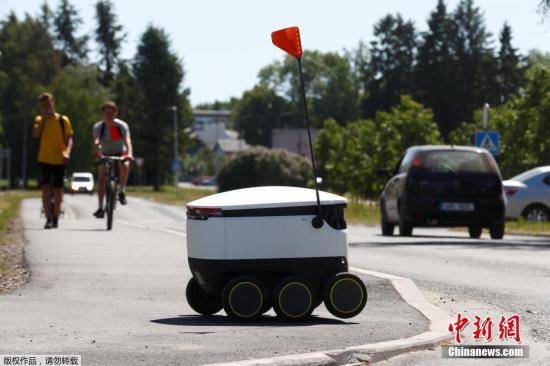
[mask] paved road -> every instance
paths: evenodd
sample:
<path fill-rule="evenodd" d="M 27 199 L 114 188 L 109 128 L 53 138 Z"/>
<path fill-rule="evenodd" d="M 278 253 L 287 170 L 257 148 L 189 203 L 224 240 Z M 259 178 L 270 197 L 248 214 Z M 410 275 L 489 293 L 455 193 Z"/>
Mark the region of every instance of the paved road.
<path fill-rule="evenodd" d="M 467 238 L 467 233 L 438 229 L 415 230 L 415 236 L 411 238 L 391 237 L 380 237 L 378 228 L 359 226 L 351 229 L 349 239 L 352 244 L 350 252 L 352 265 L 412 278 L 428 298 L 454 316 L 459 312 L 468 317 L 491 315 L 496 324 L 495 331 L 498 335 L 498 321 L 502 313 L 508 316 L 514 313 L 521 314 L 523 343 L 531 347 L 531 356 L 527 364 L 550 364 L 550 238 L 517 236 L 507 236 L 501 241 L 490 240 L 485 234 L 480 241 Z M 434 365 L 442 364 L 441 349 L 430 352 L 422 352 L 400 357 L 384 364 L 393 365 L 425 364 Z M 450 364 L 477 364 L 449 359 Z M 483 361 L 483 365 L 494 363 Z M 472 343 L 471 337 L 467 342 Z"/>
<path fill-rule="evenodd" d="M 0 353 L 31 353 L 40 354 L 63 353 L 82 354 L 85 365 L 162 364 L 192 365 L 340 348 L 415 335 L 427 328 L 426 319 L 403 302 L 387 282 L 366 277 L 370 295 L 366 311 L 354 319 L 341 321 L 333 317 L 322 307 L 316 310 L 316 317 L 309 323 L 298 325 L 280 323 L 272 317 L 273 313 L 257 322 L 246 325 L 233 323 L 221 314 L 208 320 L 195 315 L 187 305 L 184 296 L 185 286 L 189 277 L 185 247 L 185 209 L 131 198 L 128 206 L 117 209 L 114 231 L 104 232 L 104 221 L 94 219 L 91 215 L 95 208 L 95 198 L 87 196 L 66 196 L 67 218 L 62 220 L 60 230 L 42 230 L 43 220 L 39 216 L 39 200 L 25 200 L 22 211 L 25 237 L 28 241 L 26 255 L 32 274 L 31 282 L 12 295 L 0 297 Z"/>

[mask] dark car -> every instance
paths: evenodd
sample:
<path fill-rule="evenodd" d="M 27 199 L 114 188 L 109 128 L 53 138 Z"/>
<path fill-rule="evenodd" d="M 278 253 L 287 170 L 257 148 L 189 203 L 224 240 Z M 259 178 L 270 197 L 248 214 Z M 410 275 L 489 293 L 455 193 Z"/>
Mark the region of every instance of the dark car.
<path fill-rule="evenodd" d="M 505 220 L 505 199 L 503 192 L 501 175 L 497 164 L 491 154 L 484 149 L 454 146 L 416 146 L 408 149 L 384 188 L 380 202 L 382 235 L 393 235 L 394 227 L 398 225 L 400 236 L 411 236 L 414 227 L 446 227 L 467 226 L 471 238 L 480 238 L 483 228 L 488 228 L 492 239 L 500 239 L 504 236 Z"/>

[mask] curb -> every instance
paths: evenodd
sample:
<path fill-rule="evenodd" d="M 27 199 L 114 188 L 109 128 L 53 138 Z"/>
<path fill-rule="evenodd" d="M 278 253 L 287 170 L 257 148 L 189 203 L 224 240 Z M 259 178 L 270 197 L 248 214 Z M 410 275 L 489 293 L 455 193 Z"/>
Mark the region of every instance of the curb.
<path fill-rule="evenodd" d="M 378 362 L 407 352 L 432 348 L 450 340 L 451 336 L 447 328 L 451 321 L 449 316 L 441 309 L 429 302 L 411 279 L 375 271 L 366 270 L 350 266 L 350 271 L 389 280 L 392 285 L 407 304 L 416 309 L 430 321 L 429 331 L 407 338 L 349 347 L 345 349 L 283 356 L 268 358 L 247 360 L 223 363 L 210 364 L 206 366 L 342 366 L 363 365 Z"/>

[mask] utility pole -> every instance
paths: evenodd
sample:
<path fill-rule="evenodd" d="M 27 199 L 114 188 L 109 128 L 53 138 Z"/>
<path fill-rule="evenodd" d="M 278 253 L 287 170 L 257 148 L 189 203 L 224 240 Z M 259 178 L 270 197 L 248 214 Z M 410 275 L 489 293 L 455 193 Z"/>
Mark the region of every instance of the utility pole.
<path fill-rule="evenodd" d="M 22 146 L 23 144 L 22 151 L 22 159 L 21 164 L 23 185 L 23 189 L 27 189 L 27 181 L 28 183 L 27 174 L 27 142 L 28 136 L 27 125 L 27 121 L 25 118 L 23 125 L 23 137 Z"/>
<path fill-rule="evenodd" d="M 483 121 L 483 128 L 486 132 L 488 130 L 489 114 L 490 107 L 488 103 L 485 103 L 483 107 L 482 117 Z"/>
<path fill-rule="evenodd" d="M 172 110 L 173 114 L 173 121 L 174 143 L 174 164 L 179 161 L 178 142 L 178 118 L 177 114 L 178 110 L 177 106 L 173 106 L 168 109 Z M 178 183 L 178 169 L 174 169 L 174 184 L 177 189 Z"/>

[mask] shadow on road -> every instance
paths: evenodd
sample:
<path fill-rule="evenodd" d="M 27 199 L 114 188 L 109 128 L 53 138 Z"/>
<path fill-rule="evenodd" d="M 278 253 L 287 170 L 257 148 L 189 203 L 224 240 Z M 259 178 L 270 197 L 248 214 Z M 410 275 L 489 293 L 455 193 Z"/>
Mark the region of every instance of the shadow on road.
<path fill-rule="evenodd" d="M 58 230 L 56 231 L 67 231 L 86 232 L 108 232 L 106 229 L 102 228 L 63 228 L 62 226 L 57 229 L 53 229 L 48 231 Z M 24 230 L 27 231 L 45 231 L 47 230 L 41 227 L 33 227 L 35 228 L 29 227 L 25 227 Z"/>
<path fill-rule="evenodd" d="M 347 322 L 336 319 L 313 316 L 310 319 L 298 322 L 291 322 L 285 321 L 273 316 L 263 316 L 256 320 L 244 322 L 234 320 L 226 316 L 220 315 L 207 316 L 193 315 L 180 315 L 179 317 L 151 320 L 152 323 L 168 325 L 185 326 L 275 326 L 279 327 L 288 326 L 301 326 L 324 325 L 348 325 L 359 324 L 354 322 Z"/>

